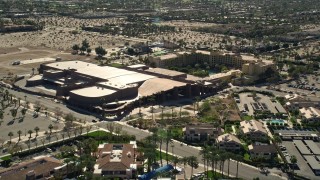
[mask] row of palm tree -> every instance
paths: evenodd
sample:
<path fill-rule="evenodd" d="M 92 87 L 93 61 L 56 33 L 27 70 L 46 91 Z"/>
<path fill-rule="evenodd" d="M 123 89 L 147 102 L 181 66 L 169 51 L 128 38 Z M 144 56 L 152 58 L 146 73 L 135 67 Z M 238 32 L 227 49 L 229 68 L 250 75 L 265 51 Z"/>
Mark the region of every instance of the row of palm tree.
<path fill-rule="evenodd" d="M 228 164 L 227 165 L 228 169 L 227 170 L 227 175 L 229 178 L 230 174 L 229 168 L 230 166 L 230 160 L 233 159 L 237 161 L 237 165 L 236 178 L 238 178 L 238 173 L 239 161 L 240 161 L 244 158 L 240 155 L 236 154 L 230 152 L 224 151 L 218 149 L 214 146 L 210 146 L 204 145 L 206 146 L 203 146 L 201 152 L 200 150 L 200 155 L 202 155 L 203 165 L 204 163 L 204 171 L 207 172 L 209 171 L 209 166 L 210 166 L 214 174 L 215 175 L 216 175 L 218 168 L 221 173 L 223 178 L 224 174 L 224 167 L 226 160 Z M 208 173 L 205 175 L 208 176 Z M 219 162 L 219 167 L 218 165 Z"/>
<path fill-rule="evenodd" d="M 8 134 L 9 138 L 10 138 L 9 142 L 11 143 L 12 138 L 14 135 L 14 134 L 11 130 Z M 21 139 L 21 134 L 24 133 L 20 130 L 17 131 L 18 137 L 19 138 L 18 141 L 22 140 Z M 40 129 L 37 125 L 34 129 L 34 130 L 36 133 L 36 137 L 38 137 L 38 133 Z M 54 128 L 52 124 L 51 123 L 48 127 L 48 128 L 50 132 L 50 136 L 52 133 L 52 129 Z M 29 135 L 29 139 L 31 139 L 33 131 L 32 130 L 28 130 L 27 132 Z"/>
<path fill-rule="evenodd" d="M 176 166 L 179 162 L 180 163 L 184 165 L 184 170 L 186 169 L 186 165 L 189 165 L 191 168 L 191 178 L 193 174 L 193 170 L 198 168 L 199 166 L 199 162 L 196 156 L 192 156 L 179 158 L 175 156 L 174 156 L 172 161 L 174 164 L 176 170 Z M 187 179 L 187 176 L 185 170 L 184 173 L 184 179 Z"/>

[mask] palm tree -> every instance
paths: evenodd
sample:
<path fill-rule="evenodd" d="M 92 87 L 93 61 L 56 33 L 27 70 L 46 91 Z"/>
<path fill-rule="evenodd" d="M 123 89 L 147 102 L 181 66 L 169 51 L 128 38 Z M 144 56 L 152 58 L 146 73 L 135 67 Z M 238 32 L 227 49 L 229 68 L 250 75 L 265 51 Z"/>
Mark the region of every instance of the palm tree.
<path fill-rule="evenodd" d="M 186 177 L 186 173 L 185 168 L 186 170 L 186 165 L 187 165 L 189 160 L 188 157 L 183 157 L 181 160 L 182 164 L 183 162 L 184 168 L 184 179 L 188 179 Z"/>
<path fill-rule="evenodd" d="M 162 144 L 164 139 L 165 141 L 166 137 L 166 131 L 162 129 L 160 130 L 158 130 L 158 138 L 160 153 L 159 151 L 160 161 L 161 166 L 163 166 L 162 157 Z"/>
<path fill-rule="evenodd" d="M 15 109 L 11 109 L 10 111 L 13 118 L 14 121 L 15 119 L 17 114 L 17 110 Z"/>
<path fill-rule="evenodd" d="M 216 171 L 218 166 L 218 161 L 220 161 L 220 158 L 219 151 L 215 150 L 214 151 L 211 155 L 212 170 L 213 169 L 214 170 L 214 174 L 216 175 Z"/>
<path fill-rule="evenodd" d="M 19 137 L 18 141 L 22 140 L 21 139 L 21 137 L 22 131 L 20 130 L 18 131 L 17 132 L 17 133 Z"/>
<path fill-rule="evenodd" d="M 1 109 L 0 111 L 0 119 L 2 120 L 4 117 L 4 113 Z M 1 122 L 0 125 L 1 127 Z"/>
<path fill-rule="evenodd" d="M 30 140 L 31 138 L 31 136 L 33 132 L 32 130 L 28 130 L 29 138 Z"/>
<path fill-rule="evenodd" d="M 172 152 L 170 153 L 174 154 L 174 148 L 175 146 L 172 142 L 171 147 Z"/>
<path fill-rule="evenodd" d="M 65 135 L 64 131 L 63 133 L 62 131 L 61 135 L 63 139 L 64 142 Z"/>
<path fill-rule="evenodd" d="M 50 136 L 52 133 L 53 125 L 51 123 L 48 127 L 50 132 Z"/>
<path fill-rule="evenodd" d="M 21 112 L 21 113 L 24 118 L 27 111 L 27 109 L 23 108 L 22 107 Z"/>
<path fill-rule="evenodd" d="M 166 132 L 165 136 L 166 146 L 166 159 L 167 165 L 169 160 L 168 151 L 169 147 L 169 143 L 173 141 L 171 140 L 173 137 L 171 131 L 172 130 L 167 129 Z"/>
<path fill-rule="evenodd" d="M 20 97 L 16 100 L 18 100 L 18 107 L 20 107 L 21 103 L 21 98 Z"/>
<path fill-rule="evenodd" d="M 172 161 L 172 162 L 174 165 L 174 166 L 176 170 L 176 166 L 180 161 L 180 160 L 177 156 L 173 156 Z"/>
<path fill-rule="evenodd" d="M 199 166 L 199 163 L 196 157 L 195 156 L 191 156 L 189 157 L 188 158 L 188 165 L 191 166 L 191 174 L 190 178 L 192 178 L 193 172 L 194 167 L 196 170 Z"/>
<path fill-rule="evenodd" d="M 176 170 L 176 166 L 180 161 L 180 160 L 177 156 L 173 156 L 172 161 L 173 165 L 174 163 L 174 167 Z M 176 180 L 176 173 L 174 174 L 175 176 L 174 180 L 175 178 Z"/>
<path fill-rule="evenodd" d="M 43 146 L 45 145 L 45 139 L 43 138 L 40 140 Z"/>
<path fill-rule="evenodd" d="M 282 142 L 281 138 L 279 136 L 275 135 L 274 137 L 274 141 L 275 141 L 277 145 L 281 144 Z"/>
<path fill-rule="evenodd" d="M 78 128 L 75 128 L 73 132 L 74 132 L 74 137 L 76 137 L 78 133 Z"/>
<path fill-rule="evenodd" d="M 149 97 L 148 100 L 151 104 L 151 107 L 152 119 L 154 122 L 154 106 L 155 98 L 153 95 Z"/>
<path fill-rule="evenodd" d="M 34 129 L 34 130 L 36 133 L 36 138 L 38 136 L 38 132 L 40 129 L 40 128 L 36 126 Z"/>
<path fill-rule="evenodd" d="M 222 174 L 222 177 L 224 177 L 224 164 L 227 158 L 226 153 L 222 152 L 218 155 L 220 155 L 220 170 Z"/>
<path fill-rule="evenodd" d="M 208 169 L 209 161 L 208 163 L 210 155 L 210 153 L 209 155 L 210 151 L 209 147 L 205 145 L 206 146 L 203 146 L 200 152 L 200 156 L 201 154 L 203 158 L 202 157 L 204 164 L 204 172 L 206 172 L 206 168 L 208 173 Z M 207 174 L 206 174 L 207 176 L 209 175 Z"/>
<path fill-rule="evenodd" d="M 13 132 L 9 132 L 8 135 L 10 138 L 9 142 L 11 143 L 12 136 L 14 135 Z"/>
<path fill-rule="evenodd" d="M 228 152 L 224 153 L 226 154 L 226 157 L 228 161 L 228 171 L 227 169 L 228 176 L 229 178 L 230 173 L 229 175 L 230 161 L 230 160 L 233 156 L 233 153 Z"/>
<path fill-rule="evenodd" d="M 13 100 L 14 106 L 15 107 L 16 107 L 17 101 L 18 100 L 14 98 Z"/>
<path fill-rule="evenodd" d="M 239 162 L 241 160 L 242 160 L 243 157 L 241 155 L 238 155 L 234 156 L 234 157 L 237 162 L 237 166 L 236 170 L 237 168 L 236 174 L 236 178 L 238 178 Z"/>
<path fill-rule="evenodd" d="M 151 164 L 155 161 L 156 157 L 155 151 L 156 147 L 153 143 L 148 142 L 144 144 L 146 145 L 141 149 L 138 149 L 138 151 L 142 151 L 144 156 L 147 160 L 147 171 L 150 172 L 151 168 Z"/>
<path fill-rule="evenodd" d="M 79 134 L 82 135 L 83 131 L 84 126 L 83 128 L 82 124 L 79 128 Z"/>
<path fill-rule="evenodd" d="M 139 116 L 141 116 L 141 108 L 142 100 L 139 98 L 138 102 L 139 100 Z"/>
<path fill-rule="evenodd" d="M 86 129 L 87 137 L 89 132 L 90 132 L 91 128 L 90 124 L 89 126 L 86 126 Z"/>
<path fill-rule="evenodd" d="M 71 159 L 70 158 L 66 158 L 64 161 L 64 163 L 66 163 L 67 170 L 68 171 L 66 172 L 68 176 L 69 172 L 69 164 L 71 161 Z"/>
<path fill-rule="evenodd" d="M 292 155 L 290 158 L 291 163 L 295 165 L 294 166 L 292 170 L 293 175 L 294 175 L 294 171 L 297 161 L 297 160 L 296 156 Z"/>

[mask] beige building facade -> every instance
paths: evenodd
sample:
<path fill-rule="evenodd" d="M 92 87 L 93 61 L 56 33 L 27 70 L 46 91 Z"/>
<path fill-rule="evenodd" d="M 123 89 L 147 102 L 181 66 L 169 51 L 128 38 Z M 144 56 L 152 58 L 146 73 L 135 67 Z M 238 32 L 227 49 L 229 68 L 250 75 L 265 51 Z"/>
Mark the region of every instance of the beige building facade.
<path fill-rule="evenodd" d="M 240 122 L 240 126 L 242 133 L 248 137 L 250 139 L 254 141 L 261 141 L 267 140 L 268 137 L 267 132 L 265 128 L 262 123 L 256 120 L 251 120 L 249 121 L 244 121 Z"/>
<path fill-rule="evenodd" d="M 165 68 L 163 67 L 179 66 L 177 67 L 192 65 L 197 63 L 202 64 L 206 63 L 211 66 L 218 65 L 222 65 L 231 66 L 235 68 L 241 69 L 244 74 L 251 76 L 256 76 L 265 72 L 269 68 L 276 70 L 276 65 L 272 61 L 262 60 L 255 57 L 251 55 L 246 55 L 231 53 L 227 53 L 214 51 L 191 50 L 193 51 L 188 51 L 176 52 L 160 56 L 150 56 L 148 60 L 156 66 L 156 67 L 160 67 Z"/>
<path fill-rule="evenodd" d="M 235 136 L 231 134 L 223 134 L 218 137 L 216 141 L 217 141 L 218 148 L 222 150 L 233 151 L 237 151 L 241 149 L 242 145 L 240 140 Z"/>

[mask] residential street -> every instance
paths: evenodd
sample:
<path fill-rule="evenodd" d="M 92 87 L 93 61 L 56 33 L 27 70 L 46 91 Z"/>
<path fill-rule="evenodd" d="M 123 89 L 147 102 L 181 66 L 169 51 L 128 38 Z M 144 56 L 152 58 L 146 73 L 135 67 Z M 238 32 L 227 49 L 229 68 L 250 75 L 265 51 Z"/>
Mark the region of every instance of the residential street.
<path fill-rule="evenodd" d="M 244 179 L 251 179 L 255 177 L 259 177 L 259 178 L 264 180 L 271 179 L 269 180 L 284 179 L 288 179 L 286 178 L 271 174 L 268 174 L 268 176 L 265 175 L 260 173 L 258 169 L 251 167 L 246 166 L 248 165 L 239 164 L 239 177 L 240 177 Z M 171 147 L 169 147 L 169 152 L 173 154 L 175 154 L 182 157 L 185 156 L 189 156 L 193 155 L 197 157 L 200 163 L 202 158 L 199 154 L 200 150 L 194 147 L 188 146 L 179 142 L 173 141 L 174 148 L 173 149 L 173 153 Z M 149 135 L 149 133 L 129 126 L 123 125 L 123 126 L 122 130 L 127 132 L 128 134 L 135 135 L 138 140 L 139 140 Z M 232 161 L 230 161 L 230 174 L 234 176 L 236 175 L 236 162 Z M 224 171 L 227 173 L 227 163 L 225 163 Z M 165 149 L 165 145 L 163 145 L 162 149 Z"/>

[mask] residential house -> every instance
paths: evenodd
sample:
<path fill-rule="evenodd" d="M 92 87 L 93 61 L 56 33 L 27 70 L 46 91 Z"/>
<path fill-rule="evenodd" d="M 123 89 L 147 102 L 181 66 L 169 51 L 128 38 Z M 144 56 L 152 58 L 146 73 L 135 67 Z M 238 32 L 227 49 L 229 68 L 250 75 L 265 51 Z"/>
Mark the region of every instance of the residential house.
<path fill-rule="evenodd" d="M 188 125 L 184 128 L 184 132 L 185 140 L 192 142 L 199 142 L 211 140 L 216 139 L 222 132 L 220 127 L 217 127 L 217 128 L 212 125 L 206 124 L 194 124 L 192 125 Z"/>
<path fill-rule="evenodd" d="M 222 150 L 235 151 L 237 151 L 241 149 L 242 145 L 240 140 L 235 136 L 231 134 L 223 134 L 218 137 L 216 141 L 217 143 L 218 148 Z"/>
<path fill-rule="evenodd" d="M 136 172 L 137 168 L 141 165 L 141 162 L 137 161 L 137 158 L 139 154 L 137 150 L 137 146 L 135 141 L 132 141 L 128 144 L 103 144 L 99 145 L 97 155 L 97 160 L 94 166 L 94 176 L 101 176 L 109 178 L 131 179 L 136 177 Z"/>
<path fill-rule="evenodd" d="M 26 162 L 23 162 L 17 165 L 7 168 L 0 170 L 0 178 L 2 179 L 15 180 L 24 180 L 44 179 L 51 179 L 60 172 L 59 177 L 63 177 L 66 173 L 65 168 L 66 168 L 60 160 L 50 157 L 38 157 L 34 159 Z"/>
<path fill-rule="evenodd" d="M 266 144 L 256 143 L 248 146 L 249 151 L 251 160 L 252 159 L 259 158 L 263 158 L 268 160 L 276 156 L 277 151 L 274 145 L 272 144 Z"/>
<path fill-rule="evenodd" d="M 320 110 L 316 108 L 312 107 L 307 107 L 309 108 L 303 108 L 299 109 L 300 113 L 302 117 L 302 120 L 305 122 L 310 122 L 310 123 L 319 121 L 320 119 Z"/>
<path fill-rule="evenodd" d="M 267 140 L 268 137 L 267 132 L 265 128 L 262 123 L 256 120 L 252 120 L 248 121 L 244 121 L 240 122 L 240 124 L 241 132 L 249 138 L 254 141 L 261 141 Z"/>
<path fill-rule="evenodd" d="M 316 101 L 312 101 L 312 99 L 308 100 L 306 98 L 296 94 L 289 94 L 285 96 L 286 102 L 287 100 L 286 107 L 287 109 L 291 111 L 296 111 L 302 108 L 315 107 L 316 107 L 320 108 L 320 102 Z"/>

